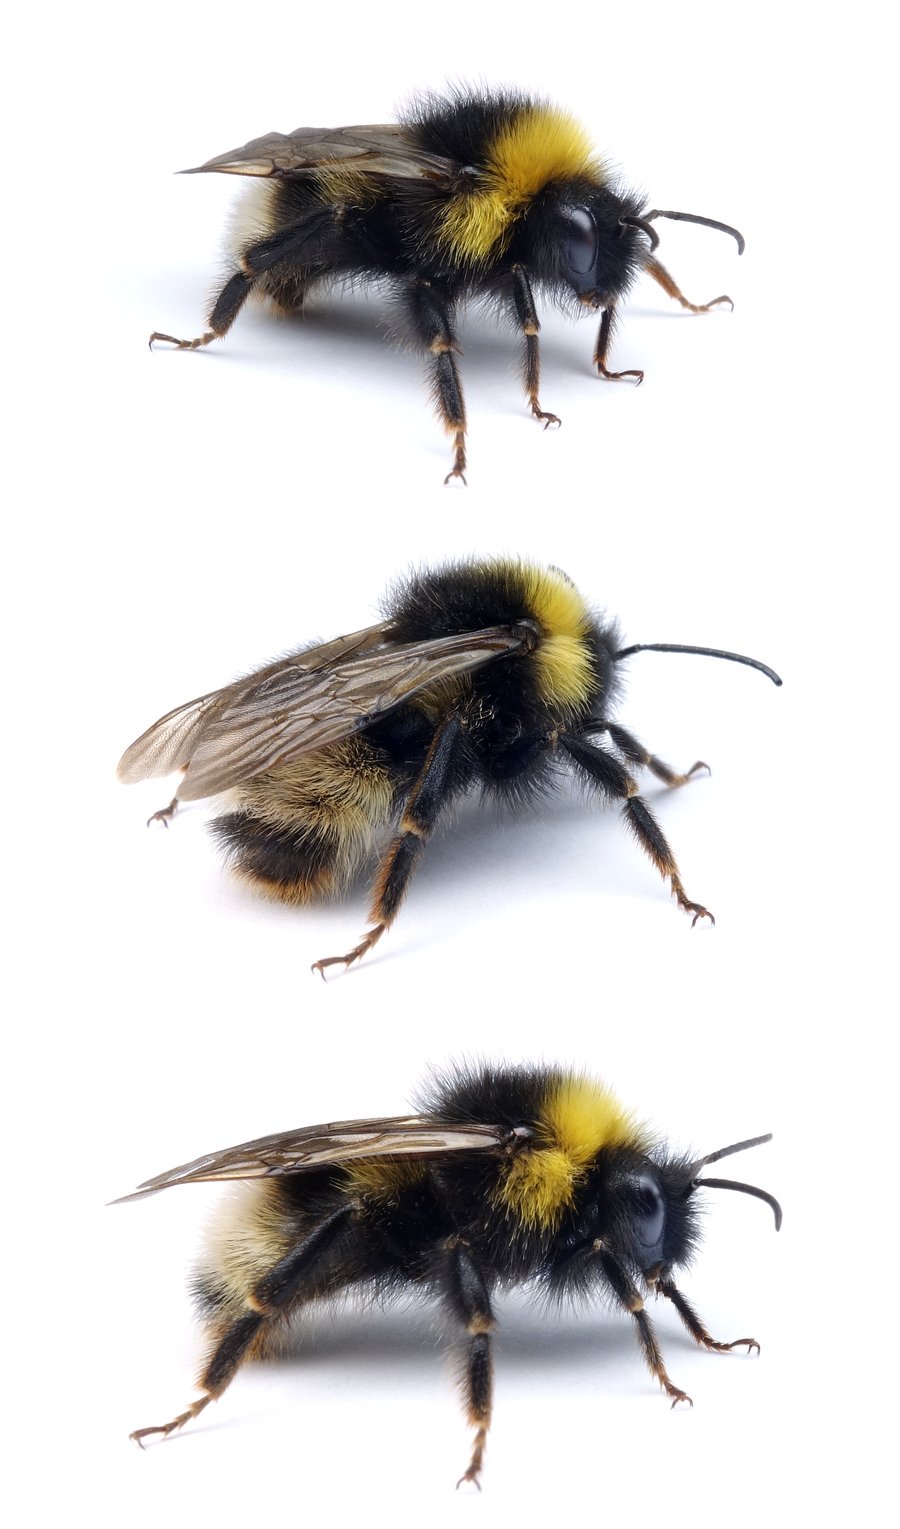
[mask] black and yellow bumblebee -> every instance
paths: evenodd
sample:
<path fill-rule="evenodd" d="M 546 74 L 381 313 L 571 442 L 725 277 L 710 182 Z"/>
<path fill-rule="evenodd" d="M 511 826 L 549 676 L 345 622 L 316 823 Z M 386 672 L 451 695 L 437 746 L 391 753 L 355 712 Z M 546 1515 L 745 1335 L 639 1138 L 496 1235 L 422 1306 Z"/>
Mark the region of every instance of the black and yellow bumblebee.
<path fill-rule="evenodd" d="M 344 890 L 354 874 L 392 832 L 378 859 L 368 933 L 347 955 L 317 961 L 315 971 L 361 959 L 393 922 L 416 864 L 445 807 L 471 789 L 520 807 L 553 786 L 565 765 L 599 797 L 621 802 L 628 825 L 693 921 L 712 913 L 687 897 L 669 844 L 639 792 L 629 766 L 645 767 L 669 786 L 680 786 L 706 765 L 700 760 L 684 773 L 676 773 L 609 717 L 616 698 L 616 666 L 627 655 L 650 648 L 708 654 L 752 665 L 780 685 L 780 678 L 758 661 L 719 650 L 652 644 L 621 648 L 616 623 L 592 613 L 569 578 L 558 569 L 510 559 L 461 562 L 415 573 L 388 593 L 382 622 L 331 642 L 298 651 L 167 713 L 131 745 L 118 764 L 119 778 L 128 783 L 183 770 L 177 796 L 151 818 L 167 824 L 179 802 L 232 792 L 226 811 L 211 824 L 241 876 L 267 895 L 299 906 Z M 616 752 L 601 747 L 604 734 Z"/>
<path fill-rule="evenodd" d="M 298 312 L 314 287 L 349 281 L 385 280 L 397 290 L 414 340 L 431 356 L 431 386 L 439 416 L 455 447 L 450 478 L 464 479 L 466 416 L 457 359 L 456 309 L 469 298 L 487 299 L 509 314 L 524 340 L 524 391 L 533 414 L 546 425 L 560 421 L 539 403 L 539 321 L 533 291 L 536 287 L 573 312 L 601 312 L 593 363 L 602 379 L 643 378 L 640 370 L 610 371 L 607 364 L 617 305 L 643 270 L 684 307 L 697 314 L 732 300 L 724 294 L 703 305 L 689 302 L 654 253 L 659 241 L 652 223 L 660 217 L 703 224 L 733 236 L 742 252 L 744 239 L 736 229 L 707 217 L 646 207 L 643 197 L 618 185 L 578 122 L 565 112 L 522 93 L 460 91 L 444 97 L 426 95 L 395 124 L 271 133 L 183 173 L 219 172 L 259 178 L 237 211 L 228 253 L 235 268 L 212 305 L 205 334 L 189 341 L 156 331 L 150 338 L 193 350 L 225 335 L 251 292 L 285 312 Z"/>
<path fill-rule="evenodd" d="M 745 1192 L 770 1204 L 779 1228 L 782 1209 L 768 1192 L 743 1182 L 699 1176 L 704 1166 L 772 1139 L 761 1135 L 697 1158 L 669 1153 L 602 1084 L 582 1073 L 544 1067 L 460 1067 L 432 1080 L 413 1116 L 334 1123 L 278 1134 L 212 1154 L 148 1180 L 128 1201 L 177 1184 L 217 1180 L 258 1180 L 236 1192 L 213 1227 L 192 1285 L 212 1348 L 197 1385 L 202 1395 L 168 1423 L 136 1429 L 134 1440 L 179 1429 L 223 1393 L 243 1361 L 273 1353 L 289 1322 L 318 1300 L 353 1292 L 381 1300 L 415 1290 L 439 1302 L 464 1343 L 461 1377 L 469 1423 L 475 1431 L 471 1457 L 461 1481 L 478 1481 L 491 1417 L 493 1293 L 523 1284 L 556 1299 L 611 1300 L 632 1316 L 646 1365 L 674 1404 L 691 1399 L 670 1380 L 644 1302 L 649 1292 L 667 1298 L 696 1342 L 709 1350 L 760 1349 L 754 1337 L 718 1343 L 672 1280 L 673 1271 L 689 1262 L 699 1239 L 697 1190 L 717 1187 Z"/>

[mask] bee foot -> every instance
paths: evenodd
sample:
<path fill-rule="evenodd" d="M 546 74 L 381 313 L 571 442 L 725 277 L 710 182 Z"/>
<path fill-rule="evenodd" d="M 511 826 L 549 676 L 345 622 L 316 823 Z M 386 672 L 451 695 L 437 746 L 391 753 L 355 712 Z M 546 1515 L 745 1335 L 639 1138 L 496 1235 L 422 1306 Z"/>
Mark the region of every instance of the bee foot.
<path fill-rule="evenodd" d="M 161 822 L 164 827 L 168 828 L 168 822 L 175 814 L 178 804 L 178 799 L 176 796 L 166 807 L 157 811 L 148 818 L 146 826 L 149 827 L 152 822 Z"/>
<path fill-rule="evenodd" d="M 166 342 L 179 349 L 193 350 L 206 346 L 218 336 L 212 331 L 208 331 L 202 336 L 189 340 L 183 340 L 171 335 L 160 332 L 153 332 L 148 340 L 151 350 L 155 341 Z"/>
<path fill-rule="evenodd" d="M 716 1344 L 712 1345 L 719 1351 L 731 1351 L 737 1348 L 746 1347 L 748 1355 L 755 1350 L 756 1354 L 760 1353 L 760 1346 L 757 1340 L 753 1339 L 746 1338 L 738 1340 L 735 1340 L 729 1343 Z"/>
<path fill-rule="evenodd" d="M 630 369 L 616 372 L 610 371 L 601 363 L 597 363 L 599 376 L 605 380 L 624 380 L 628 378 L 636 378 L 636 385 L 640 385 L 644 377 L 644 372 L 639 369 Z"/>
<path fill-rule="evenodd" d="M 150 1426 L 133 1431 L 128 1437 L 134 1441 L 143 1449 L 143 1439 L 156 1434 L 167 1436 L 198 1415 L 213 1399 L 210 1394 L 193 1402 L 189 1408 L 165 1425 Z"/>
<path fill-rule="evenodd" d="M 349 953 L 339 957 L 323 958 L 312 964 L 311 971 L 318 972 L 325 981 L 325 968 L 334 965 L 342 965 L 346 968 L 356 961 L 361 959 L 377 942 L 380 938 L 386 926 L 382 924 L 377 926 Z"/>
<path fill-rule="evenodd" d="M 691 1397 L 678 1388 L 669 1383 L 665 1385 L 666 1394 L 672 1398 L 671 1404 L 672 1408 L 683 1402 L 687 1403 L 690 1407 L 694 1407 Z"/>
<path fill-rule="evenodd" d="M 459 479 L 464 486 L 468 486 L 464 471 L 460 466 L 455 466 L 445 477 L 444 482 L 445 487 L 452 479 Z"/>
<path fill-rule="evenodd" d="M 538 404 L 532 400 L 531 407 L 533 416 L 539 421 L 543 421 L 545 430 L 552 425 L 561 426 L 562 420 L 553 413 L 541 410 Z"/>

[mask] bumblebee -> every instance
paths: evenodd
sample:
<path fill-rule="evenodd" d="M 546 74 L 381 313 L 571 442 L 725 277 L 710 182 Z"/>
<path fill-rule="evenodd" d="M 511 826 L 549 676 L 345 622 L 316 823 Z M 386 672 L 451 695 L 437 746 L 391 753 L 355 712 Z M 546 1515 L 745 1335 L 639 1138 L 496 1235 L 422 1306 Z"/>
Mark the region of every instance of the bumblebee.
<path fill-rule="evenodd" d="M 300 650 L 167 713 L 129 747 L 117 767 L 123 783 L 184 771 L 176 797 L 150 819 L 167 825 L 179 802 L 231 792 L 227 809 L 211 826 L 241 876 L 271 897 L 299 906 L 344 890 L 354 874 L 392 832 L 378 862 L 367 934 L 348 954 L 316 961 L 314 971 L 358 960 L 374 946 L 394 920 L 416 864 L 445 807 L 471 789 L 519 807 L 552 787 L 564 766 L 599 797 L 621 802 L 628 825 L 694 923 L 713 914 L 687 897 L 671 849 L 627 767 L 646 768 L 672 788 L 708 766 L 699 760 L 685 773 L 675 772 L 608 716 L 616 700 L 618 661 L 646 648 L 702 653 L 750 664 L 780 685 L 779 677 L 758 661 L 718 650 L 651 644 L 621 648 L 615 623 L 592 614 L 569 578 L 559 570 L 508 559 L 462 562 L 414 574 L 389 592 L 382 622 L 334 641 Z M 605 734 L 615 753 L 601 747 Z"/>
<path fill-rule="evenodd" d="M 724 294 L 703 305 L 689 302 L 655 254 L 659 240 L 653 224 L 660 217 L 702 224 L 733 236 L 741 253 L 745 241 L 736 229 L 707 217 L 646 207 L 643 197 L 618 185 L 577 121 L 561 110 L 525 94 L 464 92 L 424 97 L 395 124 L 271 133 L 183 173 L 217 172 L 258 178 L 238 210 L 228 253 L 234 269 L 212 305 L 205 334 L 189 341 L 156 331 L 150 338 L 194 350 L 226 334 L 251 292 L 286 312 L 299 312 L 314 286 L 383 279 L 397 291 L 412 337 L 430 358 L 431 390 L 439 417 L 453 442 L 454 456 L 448 479 L 465 479 L 466 415 L 457 358 L 456 310 L 468 298 L 485 298 L 509 315 L 523 340 L 523 386 L 532 414 L 547 427 L 560 419 L 540 406 L 537 287 L 574 313 L 601 312 L 593 363 L 604 380 L 643 379 L 640 370 L 611 371 L 607 364 L 618 305 L 642 270 L 685 308 L 697 314 L 732 300 Z"/>
<path fill-rule="evenodd" d="M 770 1204 L 778 1228 L 783 1214 L 777 1201 L 764 1190 L 742 1182 L 699 1175 L 706 1165 L 771 1140 L 766 1134 L 696 1158 L 668 1153 L 603 1085 L 582 1073 L 539 1067 L 458 1069 L 433 1079 L 413 1116 L 329 1124 L 271 1136 L 206 1156 L 146 1181 L 129 1201 L 174 1185 L 212 1180 L 256 1180 L 224 1206 L 193 1280 L 194 1293 L 208 1333 L 211 1352 L 197 1384 L 202 1395 L 166 1424 L 140 1428 L 130 1436 L 137 1441 L 180 1428 L 221 1395 L 244 1360 L 272 1354 L 288 1323 L 314 1302 L 351 1291 L 385 1298 L 415 1290 L 439 1302 L 463 1342 L 462 1386 L 474 1447 L 461 1481 L 479 1482 L 491 1414 L 494 1291 L 523 1284 L 550 1298 L 612 1301 L 632 1317 L 645 1362 L 674 1405 L 692 1400 L 670 1379 L 644 1302 L 649 1293 L 668 1299 L 697 1344 L 716 1352 L 760 1349 L 754 1337 L 718 1343 L 673 1281 L 673 1271 L 689 1262 L 698 1242 L 697 1189 L 722 1188 L 745 1192 Z"/>

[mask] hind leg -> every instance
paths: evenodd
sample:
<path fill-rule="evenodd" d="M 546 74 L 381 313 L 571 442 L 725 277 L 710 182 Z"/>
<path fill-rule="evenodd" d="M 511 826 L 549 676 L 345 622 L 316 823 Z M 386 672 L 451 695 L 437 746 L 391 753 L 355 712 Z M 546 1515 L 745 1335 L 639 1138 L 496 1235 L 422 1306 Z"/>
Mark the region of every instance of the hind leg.
<path fill-rule="evenodd" d="M 150 337 L 150 346 L 155 341 L 165 341 L 181 349 L 196 350 L 227 334 L 256 283 L 264 276 L 266 289 L 297 295 L 313 274 L 319 274 L 333 262 L 340 249 L 339 229 L 335 210 L 328 206 L 307 218 L 245 248 L 239 258 L 240 269 L 228 280 L 216 299 L 208 319 L 209 328 L 200 336 L 190 340 L 182 340 L 169 334 L 154 332 Z"/>
<path fill-rule="evenodd" d="M 246 1295 L 244 1312 L 230 1323 L 219 1340 L 198 1381 L 198 1389 L 204 1394 L 164 1425 L 150 1425 L 136 1430 L 129 1436 L 143 1447 L 143 1439 L 156 1434 L 165 1437 L 198 1415 L 227 1388 L 255 1341 L 287 1315 L 288 1309 L 302 1299 L 305 1286 L 313 1294 L 320 1294 L 317 1282 L 322 1264 L 342 1237 L 347 1238 L 349 1217 L 357 1210 L 353 1202 L 347 1202 L 321 1220 L 260 1279 Z"/>

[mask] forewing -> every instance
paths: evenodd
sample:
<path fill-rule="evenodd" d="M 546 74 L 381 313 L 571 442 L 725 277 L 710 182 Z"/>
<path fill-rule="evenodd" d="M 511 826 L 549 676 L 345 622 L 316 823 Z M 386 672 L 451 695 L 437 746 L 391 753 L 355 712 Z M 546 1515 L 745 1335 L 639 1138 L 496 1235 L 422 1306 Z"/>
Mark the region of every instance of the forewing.
<path fill-rule="evenodd" d="M 159 719 L 125 751 L 117 768 L 118 779 L 128 784 L 173 773 L 176 769 L 186 769 L 201 735 L 213 717 L 233 703 L 244 691 L 257 687 L 289 665 L 293 672 L 316 673 L 340 663 L 346 656 L 377 643 L 383 638 L 384 626 L 380 624 L 298 652 L 287 659 L 282 658 L 227 686 L 184 704 Z"/>
<path fill-rule="evenodd" d="M 290 1176 L 325 1167 L 390 1158 L 440 1160 L 462 1152 L 487 1153 L 502 1145 L 508 1137 L 508 1128 L 492 1125 L 447 1123 L 435 1117 L 412 1116 L 331 1123 L 268 1136 L 196 1159 L 145 1181 L 136 1191 L 112 1203 L 121 1203 L 145 1197 L 177 1184 Z"/>
<path fill-rule="evenodd" d="M 453 161 L 419 150 L 399 124 L 357 126 L 335 129 L 300 128 L 291 134 L 270 133 L 182 173 L 216 172 L 264 177 L 302 177 L 321 169 L 342 166 L 371 175 L 413 180 L 450 181 L 459 169 Z"/>
<path fill-rule="evenodd" d="M 510 627 L 495 627 L 408 644 L 383 641 L 311 670 L 306 652 L 272 667 L 216 696 L 192 727 L 184 720 L 185 708 L 170 714 L 133 744 L 120 763 L 120 778 L 135 781 L 157 771 L 144 768 L 144 761 L 177 758 L 185 774 L 177 796 L 184 801 L 212 795 L 358 732 L 427 688 L 479 668 L 494 658 L 510 655 L 526 647 L 527 638 Z M 183 747 L 168 747 L 156 731 L 170 728 L 173 718 L 177 729 L 189 736 L 193 751 L 185 759 Z"/>

